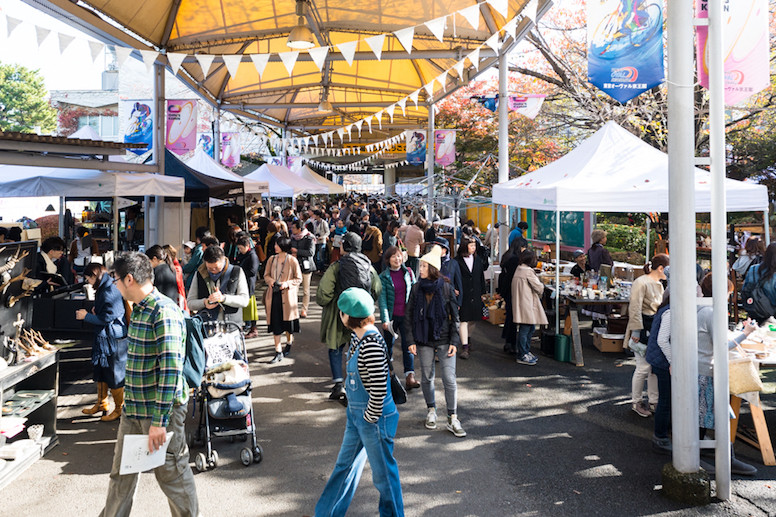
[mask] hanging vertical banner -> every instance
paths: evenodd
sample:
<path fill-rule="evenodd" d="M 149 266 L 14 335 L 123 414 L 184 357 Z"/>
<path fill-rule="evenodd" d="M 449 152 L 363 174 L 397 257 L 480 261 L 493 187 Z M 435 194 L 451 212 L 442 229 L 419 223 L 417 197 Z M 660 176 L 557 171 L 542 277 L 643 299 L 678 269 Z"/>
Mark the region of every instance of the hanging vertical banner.
<path fill-rule="evenodd" d="M 239 137 L 239 133 L 235 132 L 226 132 L 221 134 L 221 164 L 227 167 L 236 167 L 240 162 L 240 153 L 241 153 Z"/>
<path fill-rule="evenodd" d="M 621 103 L 625 102 L 662 83 L 664 79 L 663 44 L 663 0 L 594 0 L 588 2 L 588 80 L 595 86 Z"/>
<path fill-rule="evenodd" d="M 407 147 L 406 145 L 407 161 L 412 165 L 421 165 L 425 163 L 426 159 L 426 151 L 427 147 L 426 136 L 426 132 L 422 130 L 406 130 L 406 137 Z"/>
<path fill-rule="evenodd" d="M 728 0 L 724 2 L 724 37 L 723 48 L 725 87 L 725 105 L 734 105 L 769 86 L 769 13 L 767 0 L 738 0 L 733 7 Z M 709 88 L 708 61 L 708 26 L 697 26 L 697 71 L 702 87 Z M 696 17 L 701 18 L 708 18 L 708 0 L 696 0 Z"/>
<path fill-rule="evenodd" d="M 508 106 L 510 111 L 514 111 L 533 120 L 538 115 L 546 95 L 536 94 L 514 94 L 508 96 Z"/>
<path fill-rule="evenodd" d="M 197 138 L 197 149 L 200 149 L 213 158 L 214 154 L 214 149 L 213 138 L 210 133 L 198 133 Z"/>
<path fill-rule="evenodd" d="M 128 150 L 136 155 L 143 155 L 152 149 L 153 145 L 153 102 L 150 100 L 122 100 L 120 103 L 120 115 L 122 123 L 123 142 L 127 143 L 131 143 L 135 144 L 140 143 L 146 144 L 146 148 L 134 149 Z"/>
<path fill-rule="evenodd" d="M 442 130 L 435 130 L 435 160 L 436 164 L 442 167 L 446 167 L 452 164 L 455 160 L 455 150 L 456 134 L 455 130 L 444 129 Z"/>
<path fill-rule="evenodd" d="M 197 120 L 197 100 L 167 100 L 167 125 L 166 148 L 180 155 L 185 154 L 195 149 L 197 133 L 196 134 Z"/>

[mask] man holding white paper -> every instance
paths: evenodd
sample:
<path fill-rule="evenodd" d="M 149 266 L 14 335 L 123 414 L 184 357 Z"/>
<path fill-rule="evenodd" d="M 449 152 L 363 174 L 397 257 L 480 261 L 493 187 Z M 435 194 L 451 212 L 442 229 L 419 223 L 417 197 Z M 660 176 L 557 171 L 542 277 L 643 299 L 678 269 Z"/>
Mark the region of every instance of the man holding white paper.
<path fill-rule="evenodd" d="M 106 505 L 100 515 L 104 517 L 126 516 L 130 514 L 139 474 L 120 475 L 125 435 L 148 435 L 148 452 L 159 450 L 169 439 L 164 463 L 153 470 L 162 491 L 166 494 L 173 517 L 198 516 L 198 502 L 193 474 L 189 465 L 189 453 L 185 438 L 184 426 L 188 393 L 183 371 L 185 352 L 186 327 L 183 314 L 177 304 L 160 293 L 153 285 L 153 268 L 148 258 L 142 253 L 128 252 L 119 257 L 114 264 L 117 287 L 124 298 L 134 304 L 128 332 L 129 342 L 125 384 L 125 406 L 119 425 Z"/>

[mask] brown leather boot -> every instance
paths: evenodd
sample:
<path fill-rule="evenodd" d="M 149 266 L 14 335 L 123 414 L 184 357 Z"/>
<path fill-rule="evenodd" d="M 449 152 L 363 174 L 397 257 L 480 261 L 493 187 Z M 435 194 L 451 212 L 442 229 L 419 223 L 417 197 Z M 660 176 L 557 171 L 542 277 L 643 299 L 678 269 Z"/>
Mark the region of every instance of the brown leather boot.
<path fill-rule="evenodd" d="M 101 421 L 109 422 L 117 420 L 121 415 L 124 398 L 124 387 L 110 390 L 113 397 L 115 405 L 114 411 L 108 415 L 101 417 Z"/>
<path fill-rule="evenodd" d="M 415 379 L 415 376 L 413 372 L 411 372 L 407 374 L 405 383 L 405 387 L 407 391 L 408 391 L 414 388 L 418 388 L 420 387 L 420 383 Z"/>
<path fill-rule="evenodd" d="M 90 408 L 86 408 L 82 410 L 82 414 L 91 415 L 101 412 L 105 415 L 107 413 L 109 408 L 107 400 L 108 392 L 108 388 L 107 383 L 101 382 L 97 382 L 97 401 L 95 405 Z"/>
<path fill-rule="evenodd" d="M 462 345 L 462 349 L 459 354 L 460 358 L 465 360 L 469 358 L 470 346 L 468 345 Z"/>

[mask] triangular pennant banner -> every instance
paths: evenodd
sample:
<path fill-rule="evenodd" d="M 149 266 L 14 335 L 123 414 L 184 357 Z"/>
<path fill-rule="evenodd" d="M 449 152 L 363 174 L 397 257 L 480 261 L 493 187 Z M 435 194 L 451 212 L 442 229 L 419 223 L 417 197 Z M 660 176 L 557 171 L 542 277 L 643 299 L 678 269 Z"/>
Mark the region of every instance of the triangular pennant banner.
<path fill-rule="evenodd" d="M 300 53 L 299 51 L 289 51 L 285 52 L 278 53 L 278 54 L 286 69 L 288 71 L 289 77 L 292 75 L 294 67 Z"/>
<path fill-rule="evenodd" d="M 423 23 L 440 42 L 444 42 L 444 31 L 447 17 L 443 16 Z"/>
<path fill-rule="evenodd" d="M 375 116 L 378 122 L 379 128 L 380 129 L 382 129 L 382 120 L 383 110 L 381 110 L 375 114 Z"/>
<path fill-rule="evenodd" d="M 195 56 L 201 68 L 202 74 L 203 74 L 203 78 L 207 78 L 213 61 L 216 56 L 209 54 L 196 54 Z"/>
<path fill-rule="evenodd" d="M 514 39 L 517 27 L 517 18 L 513 18 L 502 27 L 502 31 L 503 29 L 505 33 L 505 36 L 508 35 L 513 37 Z"/>
<path fill-rule="evenodd" d="M 488 4 L 489 4 L 500 14 L 505 18 L 506 18 L 508 14 L 508 10 L 509 0 L 486 0 Z"/>
<path fill-rule="evenodd" d="M 261 79 L 265 70 L 270 57 L 270 54 L 251 54 L 250 56 L 253 62 L 258 74 Z"/>
<path fill-rule="evenodd" d="M 458 78 L 461 79 L 463 78 L 463 73 L 464 67 L 465 65 L 464 60 L 461 60 L 456 63 L 453 68 L 456 70 Z"/>
<path fill-rule="evenodd" d="M 414 26 L 393 32 L 393 33 L 408 54 L 411 54 L 412 50 L 412 46 L 414 35 Z"/>
<path fill-rule="evenodd" d="M 365 119 L 365 120 L 368 125 L 370 134 L 372 133 L 372 122 L 373 116 L 370 116 Z"/>
<path fill-rule="evenodd" d="M 88 44 L 93 62 L 95 62 L 96 59 L 105 46 L 104 44 L 98 41 L 88 40 Z"/>
<path fill-rule="evenodd" d="M 315 47 L 308 50 L 309 55 L 320 71 L 322 71 L 323 66 L 330 48 L 331 47 L 326 46 L 321 47 Z"/>
<path fill-rule="evenodd" d="M 361 134 L 361 130 L 364 120 L 362 119 L 355 122 L 355 126 L 357 127 L 359 135 L 360 138 Z"/>
<path fill-rule="evenodd" d="M 364 40 L 368 45 L 375 55 L 378 61 L 380 61 L 385 38 L 385 34 L 381 34 L 367 38 Z"/>
<path fill-rule="evenodd" d="M 328 147 L 328 133 L 323 133 L 321 136 L 322 141 L 325 147 Z"/>
<path fill-rule="evenodd" d="M 353 124 L 351 124 L 345 127 L 345 131 L 347 132 L 349 140 L 350 141 L 352 140 L 351 135 Z"/>
<path fill-rule="evenodd" d="M 432 81 L 425 85 L 424 84 L 424 89 L 426 90 L 428 99 L 433 97 L 433 92 L 434 88 L 433 87 L 434 82 L 432 79 Z"/>
<path fill-rule="evenodd" d="M 396 108 L 396 104 L 393 104 L 387 108 L 386 109 L 385 111 L 387 112 L 390 118 L 390 122 L 393 123 L 395 108 Z"/>
<path fill-rule="evenodd" d="M 401 107 L 403 116 L 406 117 L 406 105 L 407 97 L 405 97 L 400 100 L 399 100 L 397 104 Z"/>
<path fill-rule="evenodd" d="M 497 55 L 498 55 L 500 47 L 499 42 L 499 36 L 498 32 L 496 33 L 495 33 L 486 40 L 485 43 L 486 44 L 492 48 Z"/>
<path fill-rule="evenodd" d="M 6 16 L 7 34 L 8 37 L 10 37 L 14 30 L 21 24 L 22 20 L 20 19 L 13 18 L 9 16 Z"/>
<path fill-rule="evenodd" d="M 538 4 L 538 0 L 530 0 L 523 9 L 522 14 L 530 19 L 536 24 L 536 19 Z"/>
<path fill-rule="evenodd" d="M 144 62 L 149 73 L 153 68 L 154 63 L 159 54 L 158 52 L 149 50 L 140 50 L 141 55 Z"/>
<path fill-rule="evenodd" d="M 47 38 L 51 31 L 48 29 L 42 27 L 36 26 L 35 27 L 37 44 L 39 48 L 40 47 L 44 40 Z"/>
<path fill-rule="evenodd" d="M 112 48 L 114 48 L 116 52 L 116 64 L 118 64 L 120 69 L 126 63 L 127 59 L 134 49 L 127 47 L 119 47 L 117 46 Z"/>
<path fill-rule="evenodd" d="M 416 109 L 418 105 L 418 101 L 420 90 L 419 88 L 418 90 L 417 90 L 411 94 L 410 94 L 409 98 L 414 102 Z"/>
<path fill-rule="evenodd" d="M 64 53 L 64 52 L 73 41 L 75 38 L 66 34 L 58 33 L 59 46 L 60 54 Z"/>
<path fill-rule="evenodd" d="M 242 59 L 242 55 L 222 55 L 222 58 L 231 78 L 236 77 L 239 66 Z"/>
<path fill-rule="evenodd" d="M 448 72 L 446 70 L 434 79 L 439 83 L 443 90 L 444 91 L 446 92 L 446 84 Z"/>
<path fill-rule="evenodd" d="M 480 49 L 479 47 L 475 49 L 467 56 L 471 63 L 475 68 L 475 69 L 479 70 L 480 62 Z"/>
<path fill-rule="evenodd" d="M 352 66 L 353 59 L 359 42 L 357 39 L 353 41 L 347 42 L 339 44 L 337 46 L 349 66 Z"/>
<path fill-rule="evenodd" d="M 338 128 L 337 131 L 337 133 L 340 139 L 340 140 L 341 145 L 344 141 L 344 128 Z"/>
<path fill-rule="evenodd" d="M 166 56 L 170 67 L 172 71 L 173 75 L 177 75 L 179 69 L 183 62 L 186 57 L 186 54 L 180 53 L 167 53 Z"/>
<path fill-rule="evenodd" d="M 474 29 L 477 30 L 479 29 L 480 12 L 480 7 L 478 3 L 469 7 L 459 10 L 457 14 L 461 14 Z"/>
<path fill-rule="evenodd" d="M 313 142 L 316 147 L 318 146 L 319 136 L 318 134 L 313 134 L 315 135 L 312 135 Z"/>

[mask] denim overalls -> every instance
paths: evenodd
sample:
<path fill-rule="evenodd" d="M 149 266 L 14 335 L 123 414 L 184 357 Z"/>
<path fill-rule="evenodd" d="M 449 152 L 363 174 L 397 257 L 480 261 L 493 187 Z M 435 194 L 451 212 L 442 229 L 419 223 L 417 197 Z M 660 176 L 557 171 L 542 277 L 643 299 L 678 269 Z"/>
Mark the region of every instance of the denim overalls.
<path fill-rule="evenodd" d="M 383 412 L 377 423 L 373 424 L 366 421 L 363 416 L 369 400 L 369 396 L 360 378 L 357 361 L 361 346 L 359 341 L 355 353 L 347 359 L 345 384 L 348 401 L 346 427 L 342 445 L 333 471 L 315 508 L 315 517 L 341 516 L 345 515 L 358 485 L 365 462 L 368 456 L 373 476 L 373 483 L 380 493 L 379 512 L 380 517 L 404 515 L 402 495 L 397 462 L 393 456 L 394 438 L 398 425 L 399 415 L 390 390 L 390 383 L 387 378 L 387 392 L 383 406 Z M 370 330 L 364 336 L 374 333 L 380 334 L 375 330 Z"/>

